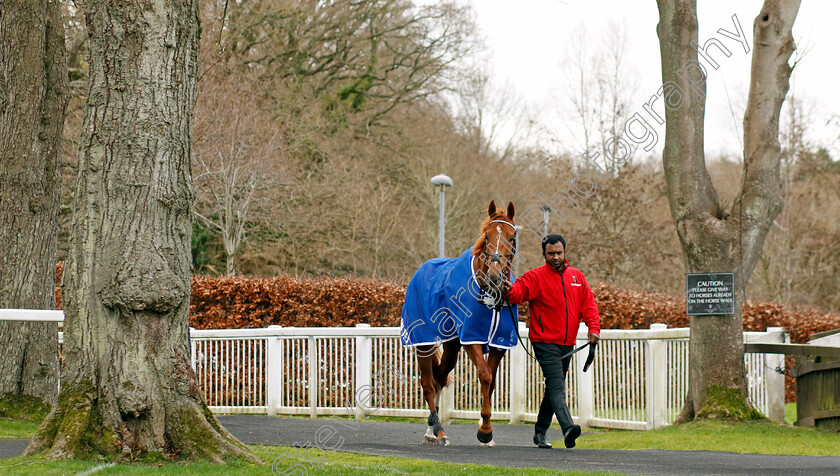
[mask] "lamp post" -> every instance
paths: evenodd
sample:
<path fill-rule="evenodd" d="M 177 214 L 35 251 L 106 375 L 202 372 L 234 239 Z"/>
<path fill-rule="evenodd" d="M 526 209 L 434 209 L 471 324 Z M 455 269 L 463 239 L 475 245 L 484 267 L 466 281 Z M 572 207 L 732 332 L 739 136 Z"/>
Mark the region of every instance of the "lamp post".
<path fill-rule="evenodd" d="M 520 276 L 519 271 L 519 264 L 520 260 L 518 256 L 514 256 L 514 275 L 517 279 Z M 520 231 L 522 230 L 522 226 L 520 225 L 516 225 L 514 226 L 515 230 L 515 236 L 517 240 L 521 236 Z"/>
<path fill-rule="evenodd" d="M 543 213 L 544 235 L 544 237 L 548 235 L 548 229 L 549 215 L 552 210 L 548 205 L 543 205 L 539 207 L 541 208 L 540 209 Z"/>
<path fill-rule="evenodd" d="M 433 186 L 439 187 L 440 195 L 440 207 L 439 230 L 439 257 L 445 257 L 445 188 L 453 186 L 452 180 L 447 176 L 443 174 L 439 174 L 430 179 Z"/>

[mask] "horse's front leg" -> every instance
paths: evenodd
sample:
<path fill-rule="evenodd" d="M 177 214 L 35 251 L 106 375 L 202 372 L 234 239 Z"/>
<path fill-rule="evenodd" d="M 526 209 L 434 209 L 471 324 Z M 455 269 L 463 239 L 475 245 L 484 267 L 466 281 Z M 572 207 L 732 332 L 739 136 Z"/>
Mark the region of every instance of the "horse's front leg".
<path fill-rule="evenodd" d="M 464 347 L 471 360 L 476 368 L 481 387 L 482 400 L 481 415 L 482 420 L 477 433 L 477 437 L 481 444 L 487 446 L 494 446 L 491 422 L 491 386 L 493 382 L 493 374 L 483 354 L 483 344 L 469 344 Z"/>
<path fill-rule="evenodd" d="M 501 349 L 495 348 L 491 346 L 489 354 L 486 360 L 489 367 L 492 375 L 492 379 L 490 387 L 490 395 L 491 399 L 496 387 L 496 379 L 499 366 L 506 352 L 506 349 Z"/>

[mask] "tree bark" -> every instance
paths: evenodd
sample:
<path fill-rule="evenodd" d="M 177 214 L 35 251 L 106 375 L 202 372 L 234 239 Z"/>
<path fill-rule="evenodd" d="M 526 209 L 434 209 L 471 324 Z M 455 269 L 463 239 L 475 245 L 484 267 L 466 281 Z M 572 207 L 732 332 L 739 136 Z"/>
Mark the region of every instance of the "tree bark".
<path fill-rule="evenodd" d="M 196 0 L 152 0 L 141 2 L 87 1 L 85 17 L 90 37 L 90 82 L 79 150 L 79 172 L 63 292 L 66 317 L 62 385 L 55 410 L 48 416 L 25 453 L 44 451 L 51 458 L 71 458 L 91 454 L 117 455 L 117 459 L 155 456 L 220 462 L 228 456 L 259 460 L 217 423 L 204 402 L 189 360 L 188 327 L 191 261 L 190 256 L 192 188 L 190 172 L 191 134 L 200 28 Z"/>
<path fill-rule="evenodd" d="M 55 309 L 55 275 L 60 185 L 58 155 L 67 101 L 67 77 L 64 53 L 64 35 L 58 2 L 49 0 L 5 0 L 0 3 L 0 241 L 4 249 L 0 253 L 0 308 Z M 3 345 L 0 355 L 0 395 L 13 398 L 22 395 L 33 396 L 55 404 L 58 373 L 57 323 L 0 321 L 0 341 Z"/>
<path fill-rule="evenodd" d="M 705 74 L 698 69 L 698 52 L 690 43 L 698 43 L 696 0 L 658 0 L 660 19 L 657 29 L 660 42 L 666 121 L 666 130 L 663 160 L 671 211 L 682 247 L 686 272 L 735 272 L 735 314 L 723 316 L 691 316 L 689 380 L 690 394 L 683 412 L 687 417 L 749 418 L 753 415 L 746 388 L 744 362 L 742 312 L 747 284 L 760 254 L 769 228 L 782 207 L 779 167 L 778 116 L 787 91 L 791 69 L 787 63 L 794 48 L 791 30 L 800 1 L 767 0 L 755 21 L 751 85 L 745 119 L 745 169 L 742 189 L 730 212 L 722 207 L 705 165 L 703 125 L 705 104 Z M 674 92 L 670 104 L 667 99 L 669 90 Z"/>

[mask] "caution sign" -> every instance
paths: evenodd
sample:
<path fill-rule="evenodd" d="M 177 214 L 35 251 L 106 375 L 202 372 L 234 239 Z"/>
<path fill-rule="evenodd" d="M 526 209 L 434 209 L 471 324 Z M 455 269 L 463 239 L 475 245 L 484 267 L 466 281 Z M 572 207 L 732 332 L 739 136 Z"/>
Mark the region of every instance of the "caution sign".
<path fill-rule="evenodd" d="M 688 315 L 730 315 L 734 313 L 735 305 L 734 282 L 734 273 L 686 273 L 686 302 Z"/>

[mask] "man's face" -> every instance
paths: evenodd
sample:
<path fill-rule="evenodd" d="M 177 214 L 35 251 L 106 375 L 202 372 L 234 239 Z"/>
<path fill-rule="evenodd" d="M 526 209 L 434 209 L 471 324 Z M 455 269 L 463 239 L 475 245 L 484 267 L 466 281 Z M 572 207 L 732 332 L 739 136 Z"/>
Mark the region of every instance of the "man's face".
<path fill-rule="evenodd" d="M 544 257 L 547 263 L 551 266 L 558 269 L 564 263 L 565 257 L 564 255 L 565 251 L 562 243 L 559 242 L 554 244 L 547 244 L 544 253 Z"/>

